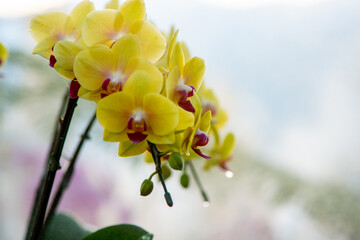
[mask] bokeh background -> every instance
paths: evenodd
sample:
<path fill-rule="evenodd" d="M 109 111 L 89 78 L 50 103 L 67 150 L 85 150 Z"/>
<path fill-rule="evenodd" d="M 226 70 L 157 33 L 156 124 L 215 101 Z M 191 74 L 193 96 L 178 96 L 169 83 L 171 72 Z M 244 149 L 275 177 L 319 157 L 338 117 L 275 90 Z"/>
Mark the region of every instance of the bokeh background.
<path fill-rule="evenodd" d="M 96 124 L 82 152 L 73 181 L 61 204 L 62 210 L 73 215 L 91 229 L 122 223 L 136 224 L 152 232 L 157 240 L 210 239 L 248 240 L 269 239 L 280 240 L 295 239 L 360 239 L 360 231 L 360 2 L 356 0 L 183 0 L 145 0 L 149 18 L 165 33 L 173 25 L 180 30 L 179 38 L 187 43 L 193 56 L 204 57 L 207 68 L 205 81 L 215 92 L 230 117 L 225 131 L 233 131 L 238 139 L 233 160 L 229 165 L 235 176 L 228 180 L 222 171 L 215 168 L 208 172 L 201 171 L 203 162 L 199 161 L 195 164 L 212 204 L 203 209 L 201 196 L 193 181 L 187 191 L 179 185 L 180 173 L 174 173 L 167 182 L 175 203 L 172 208 L 166 207 L 161 186 L 158 182 L 152 195 L 145 198 L 139 196 L 140 183 L 155 169 L 152 165 L 143 163 L 142 158 L 118 158 L 117 145 L 101 141 L 102 127 Z M 41 0 L 0 0 L 0 40 L 10 51 L 10 59 L 1 70 L 0 89 L 0 239 L 23 239 L 35 189 L 42 171 L 55 119 L 63 94 L 69 83 L 50 68 L 45 60 L 30 54 L 35 44 L 28 33 L 28 24 L 32 16 L 51 10 L 69 11 L 79 2 L 74 0 L 49 1 Z M 87 122 L 95 109 L 94 103 L 80 101 L 65 145 L 62 162 L 64 169 Z M 107 1 L 93 0 L 98 10 L 103 8 Z"/>

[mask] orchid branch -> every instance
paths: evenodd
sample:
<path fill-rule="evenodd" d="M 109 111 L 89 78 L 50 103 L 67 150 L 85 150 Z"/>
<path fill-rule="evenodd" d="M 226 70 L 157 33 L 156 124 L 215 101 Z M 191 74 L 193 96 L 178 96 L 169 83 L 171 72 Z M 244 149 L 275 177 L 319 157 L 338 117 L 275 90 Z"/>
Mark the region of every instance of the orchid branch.
<path fill-rule="evenodd" d="M 173 206 L 173 202 L 170 194 L 167 189 L 162 173 L 161 164 L 161 152 L 157 149 L 156 145 L 148 141 L 149 148 L 151 153 L 156 167 L 156 171 L 159 176 L 159 177 L 165 193 L 164 196 L 168 206 L 172 207 Z"/>
<path fill-rule="evenodd" d="M 62 151 L 70 124 L 75 108 L 77 105 L 78 98 L 69 98 L 64 118 L 60 122 L 60 128 L 53 148 L 49 155 L 49 159 L 47 168 L 47 172 L 43 184 L 41 182 L 41 191 L 38 192 L 36 199 L 39 199 L 38 204 L 34 204 L 35 207 L 33 224 L 29 224 L 28 230 L 28 234 L 26 237 L 27 240 L 38 240 L 42 229 L 46 211 L 49 199 L 53 185 L 56 173 L 56 171 L 60 169 L 60 159 Z"/>
<path fill-rule="evenodd" d="M 80 152 L 85 141 L 89 139 L 89 133 L 96 119 L 96 113 L 94 113 L 81 137 L 74 154 L 66 171 L 61 181 L 54 198 L 49 209 L 45 222 L 44 226 L 45 226 L 43 231 L 45 230 L 51 219 L 55 213 L 59 203 L 63 195 L 63 194 L 68 187 L 70 182 L 73 175 L 74 169 Z"/>
<path fill-rule="evenodd" d="M 208 207 L 210 203 L 209 200 L 209 199 L 202 185 L 199 177 L 196 171 L 192 162 L 193 161 L 189 161 L 188 163 L 187 161 L 187 165 L 189 165 L 190 169 L 191 172 L 200 191 L 203 198 L 203 203 L 204 207 Z"/>
<path fill-rule="evenodd" d="M 62 101 L 61 106 L 58 112 L 58 117 L 57 115 L 56 121 L 54 125 L 55 126 L 53 132 L 52 140 L 47 160 L 45 163 L 44 170 L 36 191 L 36 195 L 31 209 L 32 209 L 30 216 L 30 218 L 26 235 L 26 239 L 29 239 L 30 235 L 30 230 L 33 229 L 37 215 L 36 215 L 38 211 L 40 200 L 40 195 L 44 185 L 48 166 L 51 159 L 51 154 L 54 150 L 55 142 L 58 137 L 61 120 L 64 114 L 65 110 L 69 97 L 68 91 L 66 90 Z"/>

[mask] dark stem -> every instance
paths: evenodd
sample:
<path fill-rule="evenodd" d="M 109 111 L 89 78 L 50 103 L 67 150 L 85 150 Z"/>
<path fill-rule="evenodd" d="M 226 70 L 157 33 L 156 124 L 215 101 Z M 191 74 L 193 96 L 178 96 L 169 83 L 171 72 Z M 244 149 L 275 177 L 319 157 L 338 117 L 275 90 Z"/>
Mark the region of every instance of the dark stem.
<path fill-rule="evenodd" d="M 209 204 L 209 199 L 203 187 L 196 171 L 193 165 L 192 161 L 190 161 L 186 163 L 190 166 L 190 170 L 200 191 L 203 198 L 204 204 Z"/>
<path fill-rule="evenodd" d="M 156 171 L 159 176 L 159 177 L 165 193 L 164 196 L 168 206 L 172 207 L 173 206 L 173 202 L 171 196 L 166 187 L 166 185 L 164 179 L 162 175 L 161 162 L 161 151 L 160 153 L 156 146 L 156 145 L 148 141 L 149 148 L 151 153 L 156 167 Z"/>
<path fill-rule="evenodd" d="M 58 137 L 60 127 L 60 123 L 59 120 L 61 120 L 63 115 L 64 115 L 65 110 L 69 97 L 68 89 L 67 91 L 66 89 L 63 99 L 62 103 L 57 116 L 56 121 L 54 125 L 55 126 L 53 132 L 52 141 L 48 155 L 47 161 L 45 163 L 44 169 L 39 183 L 36 192 L 35 198 L 31 210 L 30 218 L 26 235 L 26 239 L 30 239 L 30 230 L 34 228 L 35 220 L 37 217 L 38 210 L 40 202 L 40 195 L 44 185 L 47 172 L 47 169 L 51 159 L 51 155 L 54 150 L 56 140 Z"/>
<path fill-rule="evenodd" d="M 85 130 L 81 137 L 74 154 L 70 161 L 70 163 L 61 181 L 54 198 L 50 206 L 47 217 L 45 222 L 43 231 L 45 230 L 49 223 L 49 222 L 55 213 L 61 199 L 71 180 L 78 157 L 83 145 L 85 141 L 89 139 L 89 133 L 96 119 L 96 113 L 94 113 Z"/>
<path fill-rule="evenodd" d="M 47 172 L 42 190 L 41 191 L 39 203 L 38 207 L 36 210 L 36 218 L 34 224 L 30 230 L 29 240 L 38 240 L 42 229 L 47 206 L 51 192 L 57 170 L 60 169 L 60 159 L 62 151 L 71 120 L 78 100 L 77 98 L 69 98 L 69 99 L 65 115 L 63 120 L 61 121 L 59 133 L 54 146 L 54 150 L 51 154 Z"/>

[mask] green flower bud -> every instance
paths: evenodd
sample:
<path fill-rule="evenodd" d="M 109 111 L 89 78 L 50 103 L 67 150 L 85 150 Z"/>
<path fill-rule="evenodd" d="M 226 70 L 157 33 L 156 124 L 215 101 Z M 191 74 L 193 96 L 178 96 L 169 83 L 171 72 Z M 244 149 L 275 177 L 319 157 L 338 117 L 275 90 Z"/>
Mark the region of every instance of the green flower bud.
<path fill-rule="evenodd" d="M 170 167 L 174 169 L 175 170 L 182 170 L 183 168 L 183 161 L 184 161 L 180 153 L 176 152 L 173 152 L 170 156 L 168 160 Z"/>
<path fill-rule="evenodd" d="M 163 177 L 165 180 L 171 176 L 171 172 L 170 168 L 166 165 L 162 165 L 161 167 L 162 169 L 162 173 Z"/>
<path fill-rule="evenodd" d="M 189 178 L 188 174 L 184 173 L 181 175 L 180 181 L 181 185 L 185 188 L 188 188 L 190 179 Z"/>
<path fill-rule="evenodd" d="M 152 180 L 146 179 L 142 182 L 140 192 L 141 196 L 146 196 L 150 194 L 152 192 L 153 188 L 153 182 L 151 181 Z"/>

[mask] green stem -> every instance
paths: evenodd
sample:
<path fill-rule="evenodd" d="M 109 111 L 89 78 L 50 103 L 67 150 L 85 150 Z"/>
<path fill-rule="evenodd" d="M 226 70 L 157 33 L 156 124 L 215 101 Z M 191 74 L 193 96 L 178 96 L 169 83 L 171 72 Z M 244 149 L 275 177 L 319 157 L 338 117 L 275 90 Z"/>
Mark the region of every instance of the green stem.
<path fill-rule="evenodd" d="M 204 204 L 208 204 L 209 203 L 209 199 L 203 187 L 196 171 L 192 162 L 193 161 L 190 161 L 186 163 L 190 166 L 190 170 L 200 191 L 203 198 Z"/>
<path fill-rule="evenodd" d="M 153 176 L 157 174 L 156 170 L 155 172 L 154 172 L 150 175 L 148 179 L 151 180 Z"/>
<path fill-rule="evenodd" d="M 161 184 L 162 184 L 165 193 L 164 196 L 166 201 L 168 205 L 168 206 L 172 207 L 173 206 L 173 202 L 170 194 L 167 189 L 162 173 L 161 165 L 161 161 L 160 157 L 161 154 L 157 148 L 156 145 L 148 141 L 149 148 L 151 152 L 156 168 L 156 171 L 159 176 Z"/>
<path fill-rule="evenodd" d="M 168 153 L 172 153 L 174 151 L 170 150 L 167 150 L 167 151 L 159 153 L 159 157 L 162 157 L 168 154 Z"/>
<path fill-rule="evenodd" d="M 26 239 L 29 239 L 31 230 L 32 229 L 34 228 L 35 221 L 37 217 L 38 209 L 39 208 L 41 191 L 43 189 L 47 172 L 47 169 L 51 159 L 51 155 L 54 150 L 55 144 L 58 137 L 60 126 L 60 124 L 62 120 L 62 116 L 64 115 L 66 104 L 68 102 L 69 96 L 68 90 L 66 90 L 63 99 L 61 106 L 58 113 L 54 127 L 52 141 L 48 155 L 47 161 L 45 163 L 44 170 L 36 191 L 36 195 L 31 209 L 32 209 L 30 216 L 30 218 L 26 235 Z"/>
<path fill-rule="evenodd" d="M 46 216 L 45 226 L 43 231 L 45 230 L 49 223 L 49 222 L 55 213 L 61 199 L 71 180 L 78 157 L 84 143 L 88 138 L 89 140 L 89 133 L 96 119 L 96 113 L 94 113 L 85 130 L 81 137 L 74 154 L 66 171 L 61 181 L 54 198 L 50 206 L 47 217 Z"/>
<path fill-rule="evenodd" d="M 220 138 L 217 128 L 212 125 L 211 126 L 211 130 L 213 131 L 215 139 L 215 144 L 218 145 L 220 144 Z"/>
<path fill-rule="evenodd" d="M 62 151 L 70 124 L 78 99 L 69 98 L 67 107 L 66 112 L 64 118 L 61 122 L 59 133 L 54 146 L 54 150 L 51 154 L 47 171 L 44 184 L 41 191 L 39 198 L 39 203 L 38 207 L 35 212 L 36 218 L 33 224 L 29 230 L 29 240 L 38 240 L 43 227 L 44 219 L 49 199 L 57 170 L 60 169 L 60 159 Z"/>

